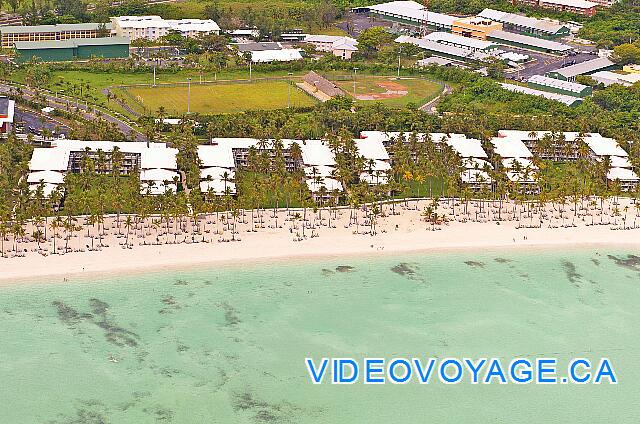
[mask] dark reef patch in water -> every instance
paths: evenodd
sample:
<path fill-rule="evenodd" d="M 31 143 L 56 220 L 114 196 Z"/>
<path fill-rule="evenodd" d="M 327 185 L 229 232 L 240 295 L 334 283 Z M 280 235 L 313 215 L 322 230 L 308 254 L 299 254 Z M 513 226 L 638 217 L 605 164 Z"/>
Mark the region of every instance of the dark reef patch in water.
<path fill-rule="evenodd" d="M 234 326 L 242 322 L 240 318 L 237 310 L 232 306 L 226 302 L 224 302 L 218 305 L 225 311 L 225 315 L 224 315 L 227 326 Z"/>
<path fill-rule="evenodd" d="M 94 314 L 85 313 L 81 313 L 60 300 L 53 301 L 52 305 L 57 308 L 58 317 L 64 323 L 68 325 L 76 325 L 83 321 L 91 322 L 104 330 L 107 341 L 118 346 L 128 346 L 133 347 L 137 346 L 138 335 L 109 321 L 107 314 L 109 308 L 108 304 L 96 298 L 89 299 L 89 306 Z"/>
<path fill-rule="evenodd" d="M 178 303 L 176 299 L 173 295 L 167 295 L 163 297 L 161 301 L 166 307 L 161 309 L 159 312 L 161 314 L 172 313 L 173 311 L 181 309 L 181 307 Z"/>
<path fill-rule="evenodd" d="M 342 273 L 351 272 L 355 271 L 355 268 L 352 266 L 344 265 L 340 265 L 335 268 L 335 271 L 338 272 Z"/>
<path fill-rule="evenodd" d="M 395 273 L 408 279 L 418 281 L 425 282 L 424 279 L 419 276 L 418 272 L 419 268 L 417 264 L 411 263 L 401 263 L 391 268 L 391 271 Z"/>
<path fill-rule="evenodd" d="M 596 259 L 597 258 L 592 258 L 591 261 L 593 263 L 597 266 L 601 265 L 600 264 L 600 260 Z"/>
<path fill-rule="evenodd" d="M 465 261 L 464 263 L 468 266 L 475 268 L 485 268 L 485 263 L 477 261 Z"/>
<path fill-rule="evenodd" d="M 322 271 L 323 276 L 330 276 L 334 274 L 334 271 L 329 269 L 324 268 Z"/>
<path fill-rule="evenodd" d="M 232 400 L 232 406 L 235 412 L 251 412 L 253 415 L 253 421 L 257 423 L 284 423 L 295 422 L 291 420 L 301 410 L 286 402 L 279 404 L 273 404 L 256 399 L 250 392 L 245 392 L 240 394 L 235 394 Z"/>
<path fill-rule="evenodd" d="M 580 283 L 583 276 L 577 272 L 575 264 L 567 260 L 562 260 L 561 264 L 567 278 L 575 287 L 580 287 Z"/>
<path fill-rule="evenodd" d="M 494 259 L 495 262 L 503 264 L 506 263 L 513 262 L 510 259 L 502 258 L 499 257 Z"/>
<path fill-rule="evenodd" d="M 185 286 L 189 284 L 188 281 L 183 280 L 179 279 L 173 284 L 176 286 Z"/>
<path fill-rule="evenodd" d="M 52 305 L 57 309 L 58 318 L 64 323 L 68 325 L 75 325 L 86 319 L 90 319 L 93 317 L 89 314 L 82 314 L 78 311 L 60 300 L 52 301 Z"/>
<path fill-rule="evenodd" d="M 633 270 L 640 273 L 640 258 L 639 256 L 628 254 L 627 258 L 617 257 L 613 255 L 607 255 L 608 258 L 614 261 L 616 265 Z"/>

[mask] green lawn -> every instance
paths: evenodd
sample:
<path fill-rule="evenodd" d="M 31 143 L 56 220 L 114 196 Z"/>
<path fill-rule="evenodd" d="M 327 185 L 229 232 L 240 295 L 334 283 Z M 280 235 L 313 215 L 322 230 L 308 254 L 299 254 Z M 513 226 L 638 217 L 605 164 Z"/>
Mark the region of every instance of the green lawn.
<path fill-rule="evenodd" d="M 287 81 L 264 81 L 205 84 L 201 85 L 196 83 L 191 83 L 191 111 L 203 114 L 211 114 L 228 113 L 260 109 L 264 110 L 286 108 L 288 104 L 289 86 Z M 140 107 L 144 107 L 147 112 L 156 112 L 160 106 L 164 106 L 169 114 L 179 115 L 187 112 L 188 100 L 188 86 L 185 84 L 180 86 L 160 87 L 139 87 L 126 89 L 130 96 L 137 101 Z M 291 96 L 291 105 L 296 107 L 313 105 L 316 101 L 303 92 L 294 85 L 290 88 Z"/>
<path fill-rule="evenodd" d="M 394 77 L 363 76 L 358 75 L 356 79 L 356 99 L 365 96 L 371 96 L 376 97 L 387 91 L 387 89 L 406 91 L 407 93 L 398 97 L 391 98 L 364 100 L 357 100 L 357 103 L 366 104 L 378 101 L 390 107 L 403 107 L 410 103 L 420 106 L 435 98 L 442 90 L 442 86 L 435 82 L 419 78 L 410 78 L 404 77 L 398 80 Z M 354 86 L 353 79 L 346 79 L 342 78 L 333 80 L 336 84 L 353 97 L 354 91 Z"/>

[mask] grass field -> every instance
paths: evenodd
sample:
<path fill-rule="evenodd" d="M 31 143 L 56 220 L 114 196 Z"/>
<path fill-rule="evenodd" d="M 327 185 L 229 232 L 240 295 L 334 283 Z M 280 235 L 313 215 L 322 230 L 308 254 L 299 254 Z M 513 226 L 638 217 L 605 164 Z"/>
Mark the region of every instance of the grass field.
<path fill-rule="evenodd" d="M 287 81 L 255 81 L 250 83 L 246 82 L 238 83 L 219 83 L 204 85 L 191 83 L 191 111 L 203 114 L 214 114 L 238 112 L 250 110 L 287 108 L 288 102 L 289 86 Z M 160 106 L 164 107 L 169 114 L 179 115 L 187 112 L 188 106 L 188 86 L 185 84 L 181 86 L 127 88 L 126 91 L 137 100 L 140 106 L 145 108 L 147 112 L 156 112 Z M 295 107 L 314 105 L 315 101 L 292 84 L 291 89 L 291 105 Z"/>
<path fill-rule="evenodd" d="M 415 78 L 402 78 L 398 80 L 394 77 L 385 77 L 363 76 L 358 75 L 356 79 L 356 102 L 362 104 L 372 103 L 378 101 L 390 107 L 403 107 L 410 103 L 420 106 L 436 97 L 442 90 L 442 86 L 437 83 L 423 79 Z M 334 79 L 333 81 L 353 98 L 354 92 L 354 86 L 353 79 Z M 367 100 L 363 100 L 364 97 L 371 98 Z"/>

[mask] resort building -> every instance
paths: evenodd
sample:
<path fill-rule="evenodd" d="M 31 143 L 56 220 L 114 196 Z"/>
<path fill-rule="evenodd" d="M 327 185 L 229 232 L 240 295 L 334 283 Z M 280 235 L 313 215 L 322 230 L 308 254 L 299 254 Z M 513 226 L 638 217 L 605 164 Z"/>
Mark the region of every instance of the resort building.
<path fill-rule="evenodd" d="M 27 26 L 0 26 L 1 48 L 12 48 L 16 42 L 37 41 L 57 41 L 75 39 L 98 38 L 111 36 L 112 25 L 109 23 L 82 23 L 80 24 L 65 24 L 49 25 Z"/>
<path fill-rule="evenodd" d="M 486 40 L 488 35 L 491 31 L 503 29 L 503 24 L 499 22 L 495 22 L 489 19 L 481 17 L 469 17 L 467 18 L 458 19 L 453 22 L 451 32 L 460 36 L 481 40 Z"/>
<path fill-rule="evenodd" d="M 549 38 L 554 38 L 566 36 L 570 35 L 570 27 L 555 23 L 549 21 L 496 10 L 487 8 L 478 14 L 479 17 L 485 18 L 502 24 L 505 28 L 497 28 L 516 32 L 536 37 Z"/>
<path fill-rule="evenodd" d="M 535 191 L 536 182 L 534 176 L 538 169 L 532 162 L 533 154 L 525 144 L 520 139 L 513 137 L 507 137 L 499 135 L 490 140 L 494 153 L 500 158 L 501 164 L 509 181 L 523 185 L 530 186 L 526 191 L 530 192 Z"/>
<path fill-rule="evenodd" d="M 545 74 L 547 77 L 554 78 L 566 81 L 575 81 L 576 76 L 581 75 L 589 75 L 595 72 L 609 70 L 616 66 L 615 64 L 607 58 L 597 58 L 591 60 L 551 71 Z"/>
<path fill-rule="evenodd" d="M 119 36 L 128 38 L 132 40 L 140 39 L 157 40 L 169 34 L 170 32 L 175 31 L 186 37 L 196 37 L 208 34 L 220 34 L 220 29 L 216 22 L 209 20 L 193 19 L 171 20 L 165 20 L 159 16 L 152 15 L 150 16 L 123 16 L 111 18 L 114 33 Z"/>
<path fill-rule="evenodd" d="M 314 46 L 317 51 L 324 52 L 330 52 L 335 56 L 349 61 L 354 53 L 358 51 L 357 45 L 358 41 L 350 37 L 325 35 L 306 35 L 303 41 Z"/>
<path fill-rule="evenodd" d="M 634 74 L 640 74 L 640 65 L 638 64 L 630 64 L 628 65 L 624 65 L 622 71 L 623 69 L 623 72 Z"/>
<path fill-rule="evenodd" d="M 479 51 L 487 53 L 497 49 L 498 45 L 494 43 L 480 39 L 477 39 L 446 32 L 434 32 L 427 35 L 424 39 L 447 45 L 449 45 L 474 51 Z"/>
<path fill-rule="evenodd" d="M 15 107 L 15 101 L 3 96 L 0 99 L 0 136 L 8 133 L 12 130 L 12 126 L 14 121 Z"/>
<path fill-rule="evenodd" d="M 325 102 L 335 97 L 347 95 L 346 93 L 334 83 L 313 71 L 311 71 L 303 77 L 303 82 L 297 84 L 297 86 L 311 95 L 323 102 Z"/>
<path fill-rule="evenodd" d="M 56 41 L 41 41 L 19 42 L 14 43 L 15 59 L 17 63 L 25 63 L 36 59 L 46 62 L 56 62 L 76 60 L 87 60 L 93 58 L 128 58 L 130 43 L 128 38 L 122 37 L 106 37 L 104 38 L 76 39 Z"/>
<path fill-rule="evenodd" d="M 364 159 L 364 167 L 365 171 L 360 175 L 360 181 L 367 182 L 370 186 L 387 183 L 387 174 L 391 169 L 390 158 L 382 140 L 378 138 L 361 138 L 355 140 L 356 145 L 358 152 Z"/>
<path fill-rule="evenodd" d="M 592 87 L 576 83 L 547 77 L 540 75 L 534 75 L 528 79 L 527 83 L 528 87 L 551 92 L 561 94 L 583 98 L 592 94 Z"/>
<path fill-rule="evenodd" d="M 212 192 L 217 195 L 222 195 L 226 192 L 233 194 L 237 193 L 234 180 L 237 169 L 246 166 L 250 151 L 268 151 L 270 157 L 274 157 L 273 140 L 262 140 L 246 138 L 213 138 L 210 145 L 202 145 L 198 147 L 198 151 L 201 164 L 201 179 L 200 188 L 203 193 Z M 307 184 L 313 193 L 319 192 L 321 187 L 325 187 L 325 191 L 331 192 L 337 189 L 342 192 L 342 185 L 332 177 L 336 166 L 333 154 L 323 141 L 317 140 L 292 140 L 284 139 L 282 143 L 282 151 L 285 161 L 285 166 L 288 171 L 303 170 L 305 174 Z M 292 147 L 294 143 L 300 147 L 301 157 L 294 156 Z"/>
<path fill-rule="evenodd" d="M 522 49 L 535 51 L 559 55 L 567 54 L 573 50 L 572 47 L 558 42 L 516 33 L 499 30 L 495 30 L 488 34 L 487 40 L 492 42 Z"/>
<path fill-rule="evenodd" d="M 405 26 L 416 28 L 426 24 L 430 29 L 443 31 L 452 31 L 453 23 L 460 18 L 439 13 L 424 10 L 423 5 L 415 1 L 391 1 L 393 2 L 384 3 L 371 6 L 359 7 L 352 9 L 355 13 L 367 13 L 371 16 Z"/>
<path fill-rule="evenodd" d="M 545 99 L 557 101 L 562 103 L 568 106 L 576 106 L 583 101 L 581 98 L 569 95 L 554 93 L 548 91 L 544 91 L 522 86 L 513 84 L 503 83 L 499 83 L 503 88 L 509 91 L 523 94 L 527 94 L 545 98 Z"/>
<path fill-rule="evenodd" d="M 34 191 L 40 184 L 44 184 L 44 196 L 49 196 L 64 180 L 65 174 L 82 172 L 87 160 L 92 159 L 95 165 L 100 161 L 105 161 L 101 166 L 95 166 L 95 172 L 107 174 L 112 174 L 117 165 L 118 170 L 121 175 L 128 175 L 140 171 L 141 193 L 153 195 L 161 194 L 168 190 L 178 190 L 175 182 L 178 177 L 176 159 L 177 149 L 169 148 L 163 143 L 92 141 L 65 140 L 56 140 L 51 143 L 51 147 L 43 148 L 35 148 L 29 164 L 30 173 L 27 180 Z"/>
<path fill-rule="evenodd" d="M 628 87 L 640 82 L 640 73 L 630 73 L 624 74 L 615 72 L 607 71 L 598 71 L 588 76 L 598 83 L 608 86 L 615 84 L 619 84 Z"/>

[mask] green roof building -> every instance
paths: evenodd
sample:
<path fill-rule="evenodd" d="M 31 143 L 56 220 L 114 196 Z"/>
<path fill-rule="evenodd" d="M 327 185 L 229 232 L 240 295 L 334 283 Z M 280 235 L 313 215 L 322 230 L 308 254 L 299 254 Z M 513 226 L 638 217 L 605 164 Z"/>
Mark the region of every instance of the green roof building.
<path fill-rule="evenodd" d="M 76 39 L 55 41 L 17 42 L 14 45 L 15 54 L 17 63 L 25 63 L 37 58 L 45 62 L 55 62 L 75 60 L 86 60 L 93 57 L 104 58 L 129 58 L 129 39 L 124 37 L 106 37 L 102 38 Z"/>

